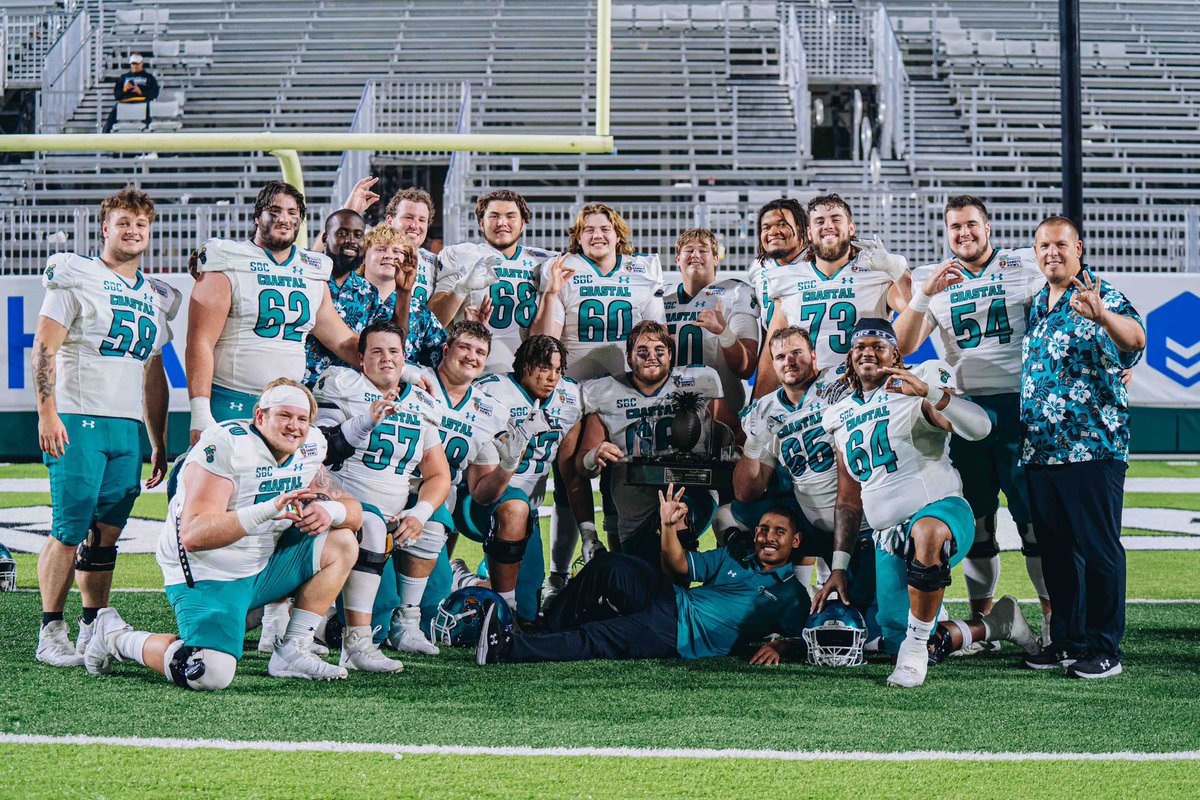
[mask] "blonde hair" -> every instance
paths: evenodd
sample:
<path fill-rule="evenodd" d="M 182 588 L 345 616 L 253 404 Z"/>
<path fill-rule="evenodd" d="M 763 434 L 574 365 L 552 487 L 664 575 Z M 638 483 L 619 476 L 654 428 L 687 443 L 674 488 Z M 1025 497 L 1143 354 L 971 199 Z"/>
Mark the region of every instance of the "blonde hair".
<path fill-rule="evenodd" d="M 583 207 L 578 213 L 574 221 L 567 231 L 568 240 L 567 253 L 582 253 L 582 246 L 579 240 L 587 217 L 594 214 L 603 214 L 613 227 L 618 239 L 617 252 L 622 255 L 631 255 L 635 252 L 631 242 L 632 232 L 630 226 L 616 210 L 604 203 L 591 203 Z"/>
<path fill-rule="evenodd" d="M 713 231 L 703 228 L 694 228 L 685 231 L 679 235 L 675 244 L 675 254 L 677 258 L 685 246 L 694 243 L 700 243 L 708 245 L 715 256 L 719 258 L 720 250 L 717 236 Z"/>
<path fill-rule="evenodd" d="M 309 401 L 310 423 L 315 425 L 318 409 L 317 402 L 309 389 L 302 384 L 292 379 L 280 377 L 270 382 L 264 386 L 261 394 L 265 394 L 271 389 L 278 386 L 287 386 L 297 388 L 302 390 Z M 257 401 L 254 407 L 252 417 L 260 410 Z"/>
<path fill-rule="evenodd" d="M 364 254 L 373 247 L 380 246 L 390 247 L 398 244 L 403 252 L 406 263 L 414 266 L 417 262 L 417 250 L 402 232 L 395 230 L 385 222 L 377 225 L 368 231 L 364 238 Z M 361 276 L 365 274 L 365 257 L 364 263 L 359 266 L 357 274 Z"/>

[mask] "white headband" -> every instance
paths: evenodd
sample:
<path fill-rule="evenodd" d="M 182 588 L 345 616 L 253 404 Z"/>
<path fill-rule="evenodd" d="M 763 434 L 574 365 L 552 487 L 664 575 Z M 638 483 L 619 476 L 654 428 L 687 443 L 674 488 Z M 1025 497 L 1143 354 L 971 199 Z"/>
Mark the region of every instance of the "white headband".
<path fill-rule="evenodd" d="M 262 394 L 257 403 L 258 408 L 264 410 L 281 406 L 290 406 L 305 409 L 306 411 L 311 410 L 311 402 L 308 395 L 303 389 L 288 385 L 279 385 L 273 387 Z"/>

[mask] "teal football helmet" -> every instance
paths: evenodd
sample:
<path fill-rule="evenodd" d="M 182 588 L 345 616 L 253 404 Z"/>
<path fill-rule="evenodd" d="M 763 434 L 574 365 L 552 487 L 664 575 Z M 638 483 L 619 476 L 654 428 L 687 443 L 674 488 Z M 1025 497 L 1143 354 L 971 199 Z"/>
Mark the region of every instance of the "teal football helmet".
<path fill-rule="evenodd" d="M 805 624 L 802 635 L 807 647 L 806 659 L 809 664 L 824 666 L 857 666 L 865 663 L 864 651 L 867 632 L 867 625 L 861 613 L 854 607 L 837 600 L 828 600 L 823 610 L 811 616 Z"/>
<path fill-rule="evenodd" d="M 15 591 L 17 587 L 16 574 L 16 563 L 11 553 L 6 546 L 0 543 L 0 592 L 9 591 Z"/>
<path fill-rule="evenodd" d="M 514 622 L 513 612 L 503 598 L 497 592 L 485 587 L 471 586 L 454 591 L 439 604 L 437 613 L 430 624 L 430 637 L 433 643 L 438 645 L 472 647 L 476 646 L 484 606 L 489 602 L 496 602 L 499 624 L 505 630 L 510 630 Z"/>

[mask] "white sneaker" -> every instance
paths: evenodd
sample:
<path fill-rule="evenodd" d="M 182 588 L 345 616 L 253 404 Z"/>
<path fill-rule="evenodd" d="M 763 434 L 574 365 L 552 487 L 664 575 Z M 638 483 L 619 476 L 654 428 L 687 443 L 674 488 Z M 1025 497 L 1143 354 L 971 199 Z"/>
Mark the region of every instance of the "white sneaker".
<path fill-rule="evenodd" d="M 565 588 L 567 581 L 567 577 L 559 573 L 551 572 L 544 581 L 542 588 L 541 601 L 541 610 L 544 612 L 554 598 Z"/>
<path fill-rule="evenodd" d="M 268 675 L 275 677 L 288 677 L 312 680 L 330 680 L 345 679 L 349 673 L 343 667 L 330 664 L 319 658 L 311 652 L 307 639 L 292 638 L 281 642 L 274 650 L 268 664 Z"/>
<path fill-rule="evenodd" d="M 117 636 L 133 630 L 121 617 L 115 608 L 107 607 L 99 610 L 94 623 L 91 638 L 84 656 L 85 667 L 90 674 L 99 676 L 109 674 L 114 660 L 120 660 L 115 645 Z"/>
<path fill-rule="evenodd" d="M 380 628 L 370 629 L 365 626 L 360 628 L 347 628 L 344 637 L 340 656 L 339 665 L 349 670 L 380 673 L 397 673 L 404 670 L 403 662 L 387 657 L 373 641 L 373 635 Z"/>
<path fill-rule="evenodd" d="M 906 638 L 900 647 L 895 670 L 887 679 L 887 685 L 904 688 L 912 688 L 923 684 L 927 673 L 929 652 L 926 644 Z"/>
<path fill-rule="evenodd" d="M 452 571 L 452 579 L 451 586 L 453 592 L 467 587 L 480 585 L 485 581 L 476 574 L 472 572 L 464 560 L 460 558 L 455 558 L 450 560 L 450 564 Z"/>
<path fill-rule="evenodd" d="M 257 646 L 258 651 L 264 653 L 272 653 L 284 636 L 290 616 L 290 602 L 286 601 L 268 604 L 264 608 L 260 639 Z"/>
<path fill-rule="evenodd" d="M 87 646 L 94 632 L 94 622 L 90 624 L 83 622 L 82 618 L 78 620 L 78 632 L 75 644 L 75 652 L 81 656 L 86 652 Z"/>
<path fill-rule="evenodd" d="M 420 609 L 416 607 L 402 607 L 393 611 L 388 639 L 388 643 L 395 649 L 400 652 L 428 655 L 437 655 L 441 652 L 438 647 L 429 641 L 420 629 Z"/>
<path fill-rule="evenodd" d="M 996 602 L 988 613 L 982 617 L 991 639 L 1002 639 L 1011 641 L 1019 646 L 1029 655 L 1037 653 L 1041 648 L 1039 641 L 1026 621 L 1014 597 L 1006 595 Z"/>
<path fill-rule="evenodd" d="M 74 644 L 70 641 L 68 629 L 65 620 L 55 620 L 42 627 L 39 632 L 39 638 L 35 656 L 37 660 L 50 665 L 60 667 L 79 666 L 84 664 L 84 657 L 82 653 L 78 653 Z"/>

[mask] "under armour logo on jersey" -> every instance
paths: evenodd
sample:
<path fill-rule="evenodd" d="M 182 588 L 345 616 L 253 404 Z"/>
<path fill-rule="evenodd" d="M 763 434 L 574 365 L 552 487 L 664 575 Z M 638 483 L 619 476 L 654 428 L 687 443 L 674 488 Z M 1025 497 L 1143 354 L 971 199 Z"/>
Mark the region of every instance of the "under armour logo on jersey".
<path fill-rule="evenodd" d="M 243 404 L 239 402 L 230 402 L 229 409 L 233 411 L 239 411 L 239 412 L 243 410 Z"/>
<path fill-rule="evenodd" d="M 734 578 L 738 577 L 739 573 L 735 570 L 731 569 L 726 572 L 729 577 Z"/>
<path fill-rule="evenodd" d="M 82 420 L 82 428 L 95 428 L 95 421 L 89 420 Z"/>

